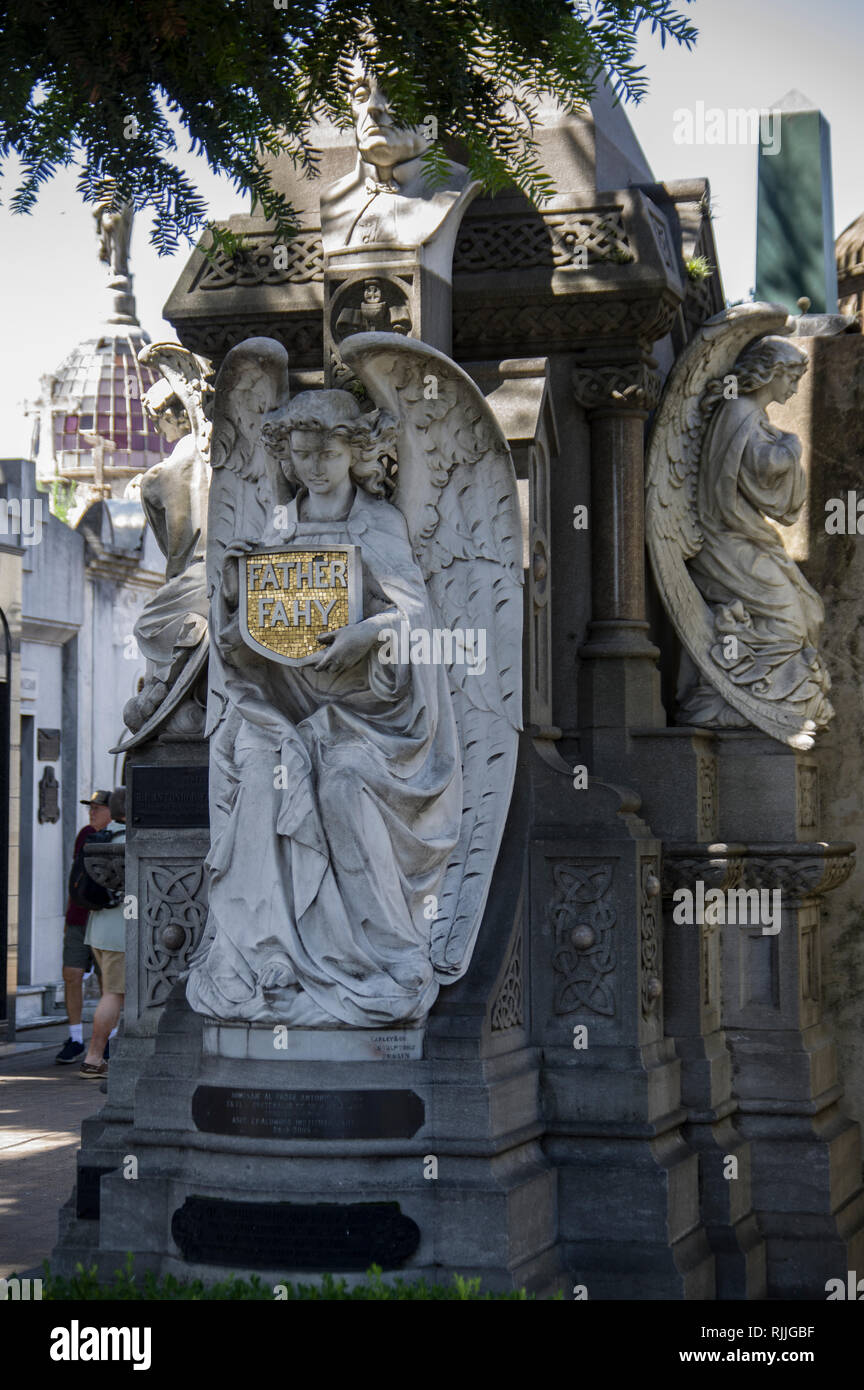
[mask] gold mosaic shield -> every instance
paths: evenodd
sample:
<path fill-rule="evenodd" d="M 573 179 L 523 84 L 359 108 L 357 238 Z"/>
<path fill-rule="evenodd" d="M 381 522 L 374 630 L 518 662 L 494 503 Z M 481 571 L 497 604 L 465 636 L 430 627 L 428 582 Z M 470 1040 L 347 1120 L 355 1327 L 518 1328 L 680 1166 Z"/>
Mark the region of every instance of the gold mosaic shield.
<path fill-rule="evenodd" d="M 312 661 L 326 649 L 317 638 L 362 619 L 360 559 L 357 546 L 350 545 L 321 548 L 295 547 L 255 550 L 240 558 L 239 618 L 241 635 L 248 646 L 270 659 L 288 665 L 299 665 Z"/>

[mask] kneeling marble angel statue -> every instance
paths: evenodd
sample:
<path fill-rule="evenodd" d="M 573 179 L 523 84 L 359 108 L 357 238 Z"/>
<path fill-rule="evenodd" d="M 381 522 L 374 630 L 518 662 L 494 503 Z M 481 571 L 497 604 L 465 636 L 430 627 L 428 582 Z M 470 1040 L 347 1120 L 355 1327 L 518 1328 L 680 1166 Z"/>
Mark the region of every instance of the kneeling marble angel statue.
<path fill-rule="evenodd" d="M 355 335 L 345 349 L 346 362 L 371 395 L 375 409 L 362 410 L 354 394 L 339 390 L 304 391 L 286 402 L 287 358 L 278 342 L 253 338 L 231 350 L 216 386 L 208 554 L 211 594 L 211 834 L 208 923 L 187 982 L 187 998 L 197 1011 L 219 1019 L 279 1021 L 293 1026 L 371 1028 L 422 1023 L 440 989 L 467 969 L 486 902 L 512 790 L 521 706 L 521 534 L 514 471 L 505 441 L 481 393 L 455 363 L 416 340 L 373 332 Z M 389 640 L 402 627 L 413 633 L 485 628 L 491 659 L 482 666 L 466 663 L 458 641 L 444 644 L 448 661 L 414 661 L 406 644 Z"/>
<path fill-rule="evenodd" d="M 779 306 L 756 303 L 729 308 L 703 325 L 676 363 L 654 425 L 648 456 L 646 531 L 657 584 L 684 647 L 679 696 L 679 722 L 716 728 L 755 727 L 796 748 L 808 748 L 832 717 L 829 674 L 817 650 L 825 608 L 786 550 L 779 527 L 793 525 L 803 508 L 807 485 L 798 437 L 773 425 L 766 411 L 771 402 L 783 404 L 794 394 L 807 366 L 806 354 L 789 338 L 786 311 Z"/>

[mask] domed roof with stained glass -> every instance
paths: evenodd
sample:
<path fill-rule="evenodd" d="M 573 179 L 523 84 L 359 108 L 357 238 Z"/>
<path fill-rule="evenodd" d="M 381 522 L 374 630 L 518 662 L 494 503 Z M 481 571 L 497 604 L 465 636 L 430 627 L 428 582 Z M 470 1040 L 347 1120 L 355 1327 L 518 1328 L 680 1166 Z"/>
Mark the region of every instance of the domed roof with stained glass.
<path fill-rule="evenodd" d="M 109 267 L 101 321 L 90 335 L 75 346 L 52 375 L 43 379 L 35 446 L 38 476 L 93 483 L 95 494 L 121 496 L 128 480 L 168 455 L 174 446 L 166 441 L 146 414 L 141 397 L 161 378 L 160 372 L 138 362 L 138 353 L 151 339 L 138 323 L 129 268 L 129 249 L 132 225 L 132 207 L 107 200 L 94 209 L 100 258 Z"/>
<path fill-rule="evenodd" d="M 84 436 L 96 433 L 116 446 L 105 461 L 108 468 L 129 470 L 131 475 L 145 470 L 172 450 L 143 409 L 142 396 L 162 375 L 138 362 L 137 353 L 151 340 L 140 328 L 124 330 L 120 325 L 106 325 L 103 335 L 80 342 L 59 366 L 52 379 L 52 446 L 58 474 L 72 478 L 92 475 L 93 442 Z"/>

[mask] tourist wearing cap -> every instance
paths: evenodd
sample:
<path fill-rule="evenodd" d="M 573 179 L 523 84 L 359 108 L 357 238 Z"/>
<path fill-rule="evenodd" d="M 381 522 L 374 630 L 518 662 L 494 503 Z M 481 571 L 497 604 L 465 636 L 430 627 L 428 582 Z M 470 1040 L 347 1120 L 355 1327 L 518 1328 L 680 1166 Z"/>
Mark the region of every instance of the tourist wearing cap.
<path fill-rule="evenodd" d="M 70 1026 L 70 1034 L 56 1058 L 57 1063 L 66 1064 L 80 1062 L 85 1052 L 82 1033 L 83 975 L 93 967 L 94 959 L 90 948 L 84 940 L 90 909 L 73 901 L 70 890 L 66 908 L 62 957 L 65 1004 Z M 73 850 L 73 867 L 87 839 L 97 831 L 105 829 L 111 820 L 108 791 L 99 789 L 80 803 L 89 807 L 89 823 L 78 832 Z"/>
<path fill-rule="evenodd" d="M 94 1016 L 91 1036 L 88 1048 L 79 1070 L 79 1075 L 88 1079 L 100 1079 L 107 1074 L 108 1039 L 116 1032 L 125 997 L 125 920 L 123 898 L 116 904 L 91 912 L 85 936 L 86 943 L 92 950 L 100 971 L 102 994 Z M 111 819 L 107 829 L 115 842 L 125 843 L 125 788 L 119 787 L 111 793 L 109 804 Z"/>

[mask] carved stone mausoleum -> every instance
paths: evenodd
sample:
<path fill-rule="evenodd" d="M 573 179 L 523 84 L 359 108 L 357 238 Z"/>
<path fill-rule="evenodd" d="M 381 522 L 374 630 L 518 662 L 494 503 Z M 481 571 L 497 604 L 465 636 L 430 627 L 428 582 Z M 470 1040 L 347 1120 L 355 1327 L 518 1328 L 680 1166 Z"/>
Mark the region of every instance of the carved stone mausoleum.
<path fill-rule="evenodd" d="M 126 1021 L 103 1112 L 85 1125 L 77 1186 L 54 1259 L 61 1271 L 83 1258 L 108 1274 L 131 1248 L 143 1267 L 215 1279 L 239 1268 L 273 1281 L 328 1271 L 359 1277 L 372 1261 L 407 1275 L 479 1274 L 490 1287 L 584 1288 L 591 1299 L 823 1298 L 826 1280 L 864 1266 L 864 1212 L 859 1127 L 844 1116 L 833 1042 L 821 1010 L 820 903 L 853 869 L 853 844 L 825 842 L 820 819 L 819 731 L 828 719 L 825 672 L 814 643 L 819 605 L 782 549 L 769 554 L 786 587 L 776 613 L 760 592 L 727 593 L 717 574 L 732 545 L 768 546 L 751 527 L 795 514 L 801 488 L 792 436 L 766 435 L 764 405 L 778 380 L 794 389 L 802 363 L 784 347 L 786 313 L 770 305 L 725 312 L 719 276 L 687 271 L 699 256 L 716 266 L 707 184 L 656 182 L 620 110 L 602 92 L 584 118 L 545 113 L 539 146 L 558 193 L 540 212 L 515 193 L 484 199 L 458 171 L 432 196 L 403 155 L 401 180 L 360 156 L 352 134 L 322 128 L 320 179 L 311 183 L 277 167 L 279 184 L 300 210 L 301 232 L 286 248 L 254 217 L 232 218 L 245 250 L 232 261 L 193 255 L 165 309 L 185 349 L 225 366 L 215 385 L 208 553 L 211 595 L 208 818 L 206 737 L 160 728 L 130 746 L 126 891 L 138 902 L 128 941 Z M 210 918 L 204 855 L 234 826 L 254 747 L 231 654 L 230 546 L 214 538 L 230 502 L 236 537 L 276 546 L 239 497 L 250 476 L 284 518 L 276 533 L 301 541 L 303 511 L 266 487 L 264 415 L 279 423 L 301 392 L 349 386 L 367 411 L 389 409 L 401 432 L 396 496 L 422 567 L 426 534 L 413 529 L 405 440 L 437 428 L 422 401 L 430 379 L 468 428 L 447 466 L 467 479 L 509 445 L 521 518 L 522 714 L 509 809 L 475 942 L 430 1007 L 381 1026 L 294 1022 L 301 985 L 319 1008 L 308 961 L 261 978 L 241 941 L 252 927 L 223 906 L 236 859 L 213 870 Z M 752 514 L 740 536 L 704 481 L 728 456 L 735 442 Z M 508 537 L 481 557 L 457 515 L 446 560 L 423 570 L 431 596 L 456 551 L 478 566 L 506 563 Z M 684 893 L 770 906 L 776 915 L 686 921 Z M 255 1003 L 215 1007 L 220 979 L 227 1000 L 226 933 Z M 466 771 L 472 742 L 468 707 L 457 713 Z M 262 896 L 257 854 L 249 853 L 249 902 Z M 270 834 L 270 804 L 258 782 L 262 843 Z M 137 1181 L 125 1181 L 122 1159 L 137 1157 Z M 741 397 L 722 394 L 727 375 L 741 382 Z M 504 638 L 487 655 L 499 677 Z M 489 711 L 465 677 L 471 709 Z M 501 786 L 489 751 L 486 787 Z M 510 495 L 504 462 L 495 497 Z M 416 352 L 427 376 L 410 377 Z"/>

